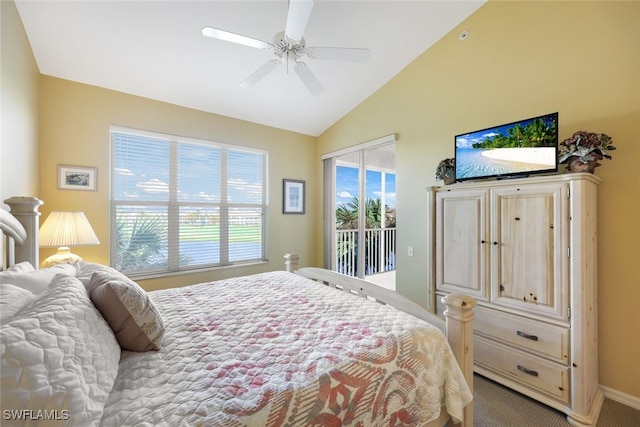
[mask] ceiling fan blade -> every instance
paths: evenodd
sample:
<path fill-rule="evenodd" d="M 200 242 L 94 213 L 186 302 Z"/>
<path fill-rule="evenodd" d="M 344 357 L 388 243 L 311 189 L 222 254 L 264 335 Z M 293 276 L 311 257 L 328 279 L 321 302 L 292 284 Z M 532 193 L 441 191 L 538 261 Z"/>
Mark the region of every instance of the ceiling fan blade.
<path fill-rule="evenodd" d="M 314 5 L 314 0 L 289 0 L 288 12 L 285 30 L 285 36 L 290 39 L 296 41 L 300 41 L 302 38 L 309 18 Z"/>
<path fill-rule="evenodd" d="M 270 60 L 259 68 L 243 81 L 240 86 L 244 88 L 249 88 L 253 86 L 277 68 L 280 62 L 279 60 Z"/>
<path fill-rule="evenodd" d="M 257 48 L 261 49 L 270 50 L 273 46 L 272 44 L 256 39 L 240 35 L 230 32 L 210 27 L 205 27 L 202 29 L 202 33 L 204 36 L 235 43 Z"/>
<path fill-rule="evenodd" d="M 345 48 L 323 47 L 311 47 L 306 49 L 306 53 L 311 59 L 328 60 L 333 60 L 357 62 L 367 62 L 370 57 L 369 49 L 359 48 Z"/>
<path fill-rule="evenodd" d="M 297 62 L 294 69 L 296 73 L 308 89 L 312 95 L 318 95 L 322 93 L 324 89 L 318 80 L 305 63 L 301 62 Z"/>

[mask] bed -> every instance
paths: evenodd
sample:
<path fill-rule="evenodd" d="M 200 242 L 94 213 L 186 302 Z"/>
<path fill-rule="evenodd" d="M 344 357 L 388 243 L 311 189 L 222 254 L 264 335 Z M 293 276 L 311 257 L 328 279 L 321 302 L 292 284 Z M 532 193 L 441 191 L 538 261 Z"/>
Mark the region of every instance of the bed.
<path fill-rule="evenodd" d="M 0 226 L 4 234 L 3 270 L 0 274 L 2 391 L 2 420 L 9 425 L 81 425 L 120 426 L 196 425 L 209 426 L 390 426 L 394 425 L 443 426 L 450 422 L 472 426 L 472 298 L 460 295 L 447 296 L 446 327 L 440 319 L 395 292 L 324 269 L 299 267 L 299 256 L 288 253 L 283 270 L 147 293 L 125 276 L 109 267 L 88 262 L 38 269 L 37 242 L 38 207 L 41 202 L 32 198 L 12 198 L 5 202 L 11 206 L 11 213 L 0 210 Z"/>

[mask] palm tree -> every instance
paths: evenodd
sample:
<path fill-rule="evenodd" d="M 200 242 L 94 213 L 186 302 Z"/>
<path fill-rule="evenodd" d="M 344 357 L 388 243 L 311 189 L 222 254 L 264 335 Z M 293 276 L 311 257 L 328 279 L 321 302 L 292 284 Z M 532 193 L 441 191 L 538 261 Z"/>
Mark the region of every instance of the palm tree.
<path fill-rule="evenodd" d="M 507 135 L 498 134 L 487 138 L 481 142 L 472 144 L 473 148 L 480 148 L 484 149 L 499 148 L 530 147 L 551 147 L 555 146 L 555 135 L 557 134 L 556 123 L 554 120 L 539 118 L 523 126 L 518 124 L 507 130 Z"/>
<path fill-rule="evenodd" d="M 144 213 L 138 213 L 132 218 L 124 218 L 118 217 L 116 222 L 117 232 L 117 250 L 116 269 L 123 271 L 140 270 L 168 265 L 166 256 L 167 242 L 166 221 L 161 217 Z"/>
<path fill-rule="evenodd" d="M 358 229 L 358 197 L 353 197 L 350 201 L 339 205 L 336 210 L 336 225 L 337 229 L 345 230 L 350 229 Z"/>
<path fill-rule="evenodd" d="M 339 235 L 336 250 L 339 257 L 345 263 L 340 267 L 357 275 L 358 238 L 356 233 L 355 238 L 351 238 L 347 233 Z M 359 201 L 358 197 L 354 197 L 345 203 L 338 206 L 336 210 L 336 227 L 340 230 L 358 230 Z M 379 261 L 375 254 L 379 254 L 380 237 L 378 233 L 365 233 L 365 246 L 371 250 L 365 252 L 365 268 L 370 272 L 377 272 L 382 266 L 379 264 L 385 264 Z M 383 212 L 381 200 L 368 198 L 365 202 L 365 229 L 376 229 L 381 228 Z M 385 207 L 385 227 L 395 227 L 395 218 L 387 207 Z M 346 256 L 350 254 L 356 254 L 353 257 Z M 353 258 L 355 265 L 350 265 Z M 371 260 L 370 254 L 374 254 Z"/>
<path fill-rule="evenodd" d="M 351 200 L 338 206 L 336 210 L 336 223 L 337 229 L 347 230 L 348 229 L 358 229 L 359 198 L 354 196 Z M 374 228 L 380 228 L 382 221 L 382 207 L 381 200 L 368 198 L 365 203 L 365 227 L 369 229 Z M 385 226 L 390 227 L 395 226 L 395 219 L 386 205 L 385 207 Z"/>

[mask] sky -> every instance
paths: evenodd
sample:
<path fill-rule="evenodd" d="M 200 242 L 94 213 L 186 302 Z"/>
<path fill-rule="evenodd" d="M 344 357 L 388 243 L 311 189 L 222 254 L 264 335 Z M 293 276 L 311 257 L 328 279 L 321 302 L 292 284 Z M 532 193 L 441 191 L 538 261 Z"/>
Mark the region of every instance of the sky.
<path fill-rule="evenodd" d="M 354 197 L 358 195 L 358 169 L 342 166 L 337 166 L 336 171 L 336 206 L 350 201 Z M 382 189 L 381 172 L 368 170 L 366 176 L 367 187 L 366 190 L 366 197 L 374 199 L 382 198 L 381 193 Z M 396 205 L 396 178 L 395 174 L 385 174 L 386 180 L 386 198 L 385 203 L 390 208 L 395 209 Z"/>
<path fill-rule="evenodd" d="M 148 137 L 124 134 L 116 134 L 114 143 L 115 147 L 114 158 L 114 195 L 117 200 L 166 201 L 170 199 L 170 168 L 178 168 L 180 177 L 176 182 L 174 190 L 177 194 L 177 199 L 182 202 L 221 202 L 221 189 L 223 157 L 227 160 L 226 201 L 233 203 L 261 204 L 263 196 L 263 153 L 237 149 L 226 149 L 224 155 L 220 147 L 197 144 L 181 143 L 177 156 L 172 156 L 170 146 L 167 141 Z M 176 164 L 172 166 L 172 157 Z"/>
<path fill-rule="evenodd" d="M 169 200 L 169 190 L 170 148 L 166 141 L 144 136 L 117 134 L 115 140 L 114 172 L 117 177 L 114 183 L 115 198 L 119 200 Z M 178 200 L 185 202 L 191 201 L 195 202 L 206 201 L 220 202 L 221 162 L 221 151 L 219 147 L 181 143 L 177 166 L 181 171 L 177 191 Z M 229 171 L 227 193 L 227 201 L 234 203 L 261 203 L 263 195 L 262 188 L 262 154 L 238 150 L 228 149 L 226 156 Z M 336 205 L 348 202 L 358 195 L 358 169 L 345 166 L 338 166 L 336 172 Z M 368 170 L 366 176 L 366 198 L 371 199 L 382 199 L 382 171 Z M 385 204 L 392 209 L 396 208 L 396 175 L 392 173 L 384 174 L 386 185 Z"/>
<path fill-rule="evenodd" d="M 472 148 L 473 143 L 479 143 L 484 142 L 487 138 L 492 138 L 499 134 L 506 136 L 508 135 L 508 130 L 517 125 L 525 127 L 536 119 L 541 118 L 548 122 L 551 118 L 552 114 L 547 114 L 549 115 L 526 119 L 516 122 L 506 124 L 461 135 L 455 137 L 456 148 Z"/>
<path fill-rule="evenodd" d="M 456 144 L 456 148 L 472 148 L 473 143 L 479 143 L 484 142 L 487 138 L 492 138 L 501 133 L 505 136 L 507 129 L 511 126 L 503 126 L 498 128 L 493 128 L 489 130 L 485 130 L 478 132 L 471 133 L 464 135 L 456 136 L 455 140 Z"/>

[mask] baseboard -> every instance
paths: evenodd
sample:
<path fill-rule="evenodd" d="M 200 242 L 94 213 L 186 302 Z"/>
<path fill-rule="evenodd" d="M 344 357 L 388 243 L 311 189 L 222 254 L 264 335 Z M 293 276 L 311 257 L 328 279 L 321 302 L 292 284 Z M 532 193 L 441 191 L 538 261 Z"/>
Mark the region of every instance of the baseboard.
<path fill-rule="evenodd" d="M 601 388 L 604 394 L 605 398 L 607 398 L 635 409 L 640 410 L 640 397 L 638 397 L 623 393 L 614 389 L 600 385 Z"/>

